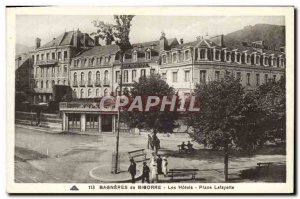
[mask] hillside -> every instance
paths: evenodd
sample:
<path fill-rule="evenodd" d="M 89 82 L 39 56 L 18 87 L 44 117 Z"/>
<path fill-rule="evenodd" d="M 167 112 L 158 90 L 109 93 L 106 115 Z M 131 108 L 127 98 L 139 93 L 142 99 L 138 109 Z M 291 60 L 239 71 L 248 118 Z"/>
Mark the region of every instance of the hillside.
<path fill-rule="evenodd" d="M 285 46 L 285 26 L 274 25 L 266 24 L 257 24 L 253 26 L 247 26 L 242 29 L 228 34 L 224 36 L 224 40 L 225 46 L 228 45 L 228 46 L 233 45 L 240 45 L 243 41 L 247 42 L 251 42 L 255 41 L 264 40 L 266 45 L 272 46 L 278 48 L 282 46 Z"/>
<path fill-rule="evenodd" d="M 29 51 L 34 50 L 34 47 L 29 47 L 25 45 L 17 43 L 16 44 L 16 55 L 24 53 L 28 53 Z"/>

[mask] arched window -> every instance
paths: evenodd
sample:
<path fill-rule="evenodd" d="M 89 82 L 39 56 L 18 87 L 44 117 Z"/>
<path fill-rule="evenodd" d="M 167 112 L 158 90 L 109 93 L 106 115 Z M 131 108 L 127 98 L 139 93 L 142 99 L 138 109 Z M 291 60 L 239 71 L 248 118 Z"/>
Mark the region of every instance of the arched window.
<path fill-rule="evenodd" d="M 77 92 L 75 88 L 73 91 L 73 95 L 76 99 L 77 97 Z"/>
<path fill-rule="evenodd" d="M 80 91 L 80 98 L 84 98 L 84 90 L 82 88 Z"/>
<path fill-rule="evenodd" d="M 99 97 L 99 89 L 97 87 L 96 92 L 96 97 Z"/>
<path fill-rule="evenodd" d="M 88 85 L 91 85 L 92 83 L 92 74 L 91 70 L 88 74 Z"/>
<path fill-rule="evenodd" d="M 53 79 L 52 82 L 52 88 L 55 84 L 55 81 Z"/>
<path fill-rule="evenodd" d="M 81 84 L 84 84 L 84 72 L 81 72 L 81 78 L 80 81 L 81 79 Z"/>
<path fill-rule="evenodd" d="M 247 55 L 247 63 L 249 64 L 251 61 L 251 56 L 249 55 Z"/>
<path fill-rule="evenodd" d="M 95 64 L 94 60 L 95 62 L 95 59 L 93 57 L 91 60 L 91 65 L 94 66 Z"/>
<path fill-rule="evenodd" d="M 75 71 L 74 76 L 74 84 L 78 83 L 77 82 L 77 73 Z"/>
<path fill-rule="evenodd" d="M 231 55 L 230 51 L 229 53 L 228 51 L 226 54 L 226 61 L 230 61 Z"/>
<path fill-rule="evenodd" d="M 39 88 L 39 82 L 37 80 L 35 83 L 35 87 L 38 88 Z"/>
<path fill-rule="evenodd" d="M 41 82 L 41 88 L 43 88 L 44 87 L 43 82 L 42 80 Z"/>
<path fill-rule="evenodd" d="M 237 58 L 236 62 L 240 63 L 240 57 L 241 59 L 240 53 L 237 53 Z"/>
<path fill-rule="evenodd" d="M 106 85 L 108 82 L 108 72 L 107 69 L 104 73 L 104 81 Z"/>
<path fill-rule="evenodd" d="M 46 87 L 48 90 L 49 86 L 49 81 L 47 79 L 46 83 Z"/>
<path fill-rule="evenodd" d="M 165 64 L 167 62 L 166 55 L 162 55 L 162 63 Z"/>
<path fill-rule="evenodd" d="M 190 51 L 188 50 L 187 49 L 184 53 L 184 58 L 185 60 L 189 60 L 190 58 Z"/>
<path fill-rule="evenodd" d="M 104 91 L 104 96 L 108 96 L 108 90 L 107 87 Z"/>
<path fill-rule="evenodd" d="M 91 89 L 88 89 L 88 97 L 91 97 L 92 91 Z"/>
<path fill-rule="evenodd" d="M 256 65 L 259 65 L 259 61 L 260 57 L 258 56 L 256 56 Z"/>
<path fill-rule="evenodd" d="M 268 57 L 265 57 L 264 61 L 264 65 L 268 65 Z"/>
<path fill-rule="evenodd" d="M 218 50 L 216 50 L 215 54 L 215 58 L 216 60 L 220 60 L 220 51 Z"/>
<path fill-rule="evenodd" d="M 200 52 L 200 59 L 205 59 L 206 55 L 205 57 L 206 50 L 205 49 L 201 49 Z"/>
<path fill-rule="evenodd" d="M 98 70 L 96 73 L 96 82 L 100 82 L 100 72 Z"/>

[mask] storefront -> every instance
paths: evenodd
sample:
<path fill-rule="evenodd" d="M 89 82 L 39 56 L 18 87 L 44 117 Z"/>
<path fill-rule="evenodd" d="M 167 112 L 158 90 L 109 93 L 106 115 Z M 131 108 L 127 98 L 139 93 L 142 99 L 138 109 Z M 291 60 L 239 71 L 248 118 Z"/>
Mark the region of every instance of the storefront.
<path fill-rule="evenodd" d="M 116 129 L 116 125 L 117 111 L 105 111 L 101 110 L 98 106 L 95 106 L 95 103 L 69 102 L 60 102 L 60 110 L 62 114 L 63 118 L 62 126 L 62 130 L 68 132 L 99 132 L 97 133 L 106 132 L 110 132 L 114 133 Z"/>

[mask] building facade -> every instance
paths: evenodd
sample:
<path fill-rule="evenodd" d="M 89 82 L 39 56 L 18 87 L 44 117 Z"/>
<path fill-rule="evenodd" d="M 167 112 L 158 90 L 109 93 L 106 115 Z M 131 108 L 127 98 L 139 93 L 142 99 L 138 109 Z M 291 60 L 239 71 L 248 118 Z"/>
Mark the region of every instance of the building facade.
<path fill-rule="evenodd" d="M 63 33 L 63 34 L 42 46 L 41 45 L 41 39 L 39 38 L 36 39 L 36 49 L 30 53 L 32 58 L 33 63 L 33 67 L 31 73 L 30 86 L 34 104 L 41 102 L 47 102 L 53 98 L 53 92 L 52 87 L 55 85 L 70 85 L 69 79 L 69 71 L 71 60 L 71 58 L 83 50 L 88 49 L 94 46 L 94 41 L 90 38 L 88 34 L 82 33 L 78 30 L 76 31 L 71 31 Z"/>

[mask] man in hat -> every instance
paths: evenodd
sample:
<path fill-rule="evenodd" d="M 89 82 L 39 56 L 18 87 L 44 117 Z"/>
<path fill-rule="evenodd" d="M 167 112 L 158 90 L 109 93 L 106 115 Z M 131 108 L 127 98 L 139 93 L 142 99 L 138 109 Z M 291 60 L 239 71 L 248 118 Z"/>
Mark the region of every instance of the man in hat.
<path fill-rule="evenodd" d="M 128 169 L 128 171 L 131 175 L 132 181 L 131 179 L 132 183 L 135 183 L 136 167 L 136 164 L 133 158 L 131 158 L 130 161 L 130 165 Z"/>
<path fill-rule="evenodd" d="M 145 179 L 148 184 L 149 182 L 149 178 L 150 168 L 148 167 L 146 162 L 143 162 L 143 168 L 142 179 L 142 183 L 144 183 Z"/>

